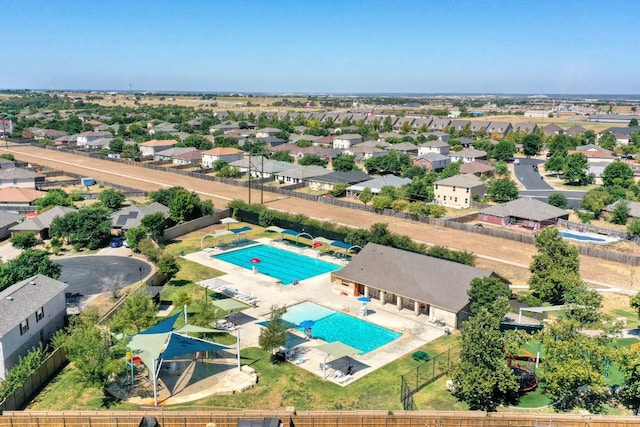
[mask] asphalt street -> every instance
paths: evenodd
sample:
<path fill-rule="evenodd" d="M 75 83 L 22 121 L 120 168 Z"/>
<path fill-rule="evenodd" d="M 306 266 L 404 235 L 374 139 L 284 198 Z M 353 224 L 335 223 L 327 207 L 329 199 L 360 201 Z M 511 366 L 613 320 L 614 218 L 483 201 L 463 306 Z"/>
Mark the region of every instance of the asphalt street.
<path fill-rule="evenodd" d="M 519 158 L 519 164 L 514 164 L 514 173 L 516 177 L 525 189 L 519 192 L 520 197 L 527 197 L 537 199 L 546 203 L 550 194 L 557 193 L 562 193 L 567 199 L 571 208 L 578 208 L 582 199 L 585 195 L 585 191 L 578 191 L 556 190 L 544 180 L 543 175 L 539 172 L 543 170 L 544 160 L 533 158 Z M 538 168 L 533 168 L 535 164 Z"/>

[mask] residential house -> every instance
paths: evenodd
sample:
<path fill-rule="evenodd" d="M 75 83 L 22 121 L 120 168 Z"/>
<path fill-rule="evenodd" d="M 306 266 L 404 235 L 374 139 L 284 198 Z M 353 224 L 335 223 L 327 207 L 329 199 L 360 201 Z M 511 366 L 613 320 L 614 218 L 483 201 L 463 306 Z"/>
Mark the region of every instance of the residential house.
<path fill-rule="evenodd" d="M 393 150 L 403 154 L 407 154 L 411 156 L 414 156 L 418 154 L 418 146 L 410 142 L 400 142 L 402 143 L 392 144 L 384 149 L 387 151 Z"/>
<path fill-rule="evenodd" d="M 256 138 L 264 138 L 275 137 L 275 135 L 281 132 L 282 132 L 282 130 L 277 128 L 262 128 L 257 130 L 256 129 L 255 134 Z"/>
<path fill-rule="evenodd" d="M 149 205 L 131 205 L 123 208 L 115 212 L 111 215 L 112 225 L 112 230 L 117 234 L 121 234 L 128 229 L 133 228 L 140 227 L 142 219 L 148 215 L 159 213 L 162 213 L 166 220 L 169 216 L 169 208 L 157 202 L 154 202 Z"/>
<path fill-rule="evenodd" d="M 476 120 L 471 122 L 470 128 L 472 135 L 476 137 L 484 133 L 486 137 L 487 136 L 491 136 L 489 132 L 487 132 L 487 128 L 489 127 L 490 123 L 489 121 Z"/>
<path fill-rule="evenodd" d="M 162 122 L 154 126 L 152 123 L 148 123 L 149 133 L 150 135 L 154 135 L 155 133 L 162 132 L 172 134 L 176 134 L 180 132 L 175 128 L 175 124 L 168 122 Z"/>
<path fill-rule="evenodd" d="M 54 219 L 58 217 L 62 217 L 71 212 L 77 212 L 77 209 L 60 206 L 55 206 L 34 217 L 31 217 L 12 227 L 9 230 L 12 235 L 18 233 L 27 231 L 36 234 L 40 239 L 45 240 L 50 238 L 49 233 L 49 229 Z"/>
<path fill-rule="evenodd" d="M 461 161 L 464 163 L 469 163 L 474 161 L 486 159 L 487 154 L 485 151 L 472 148 L 465 148 L 462 150 L 457 152 L 453 151 L 449 153 L 449 156 L 453 162 Z"/>
<path fill-rule="evenodd" d="M 310 166 L 305 166 L 295 165 L 294 167 L 279 172 L 275 174 L 275 179 L 281 183 L 289 185 L 303 183 L 319 176 L 326 175 L 333 172 L 332 171 L 323 167 L 314 165 Z"/>
<path fill-rule="evenodd" d="M 237 148 L 233 147 L 216 147 L 202 152 L 202 166 L 205 168 L 211 168 L 215 162 L 220 161 L 224 161 L 230 163 L 241 159 L 245 156 L 246 152 Z"/>
<path fill-rule="evenodd" d="M 13 124 L 12 120 L 4 119 L 0 119 L 0 135 L 8 135 L 12 133 L 13 131 Z"/>
<path fill-rule="evenodd" d="M 460 209 L 469 208 L 473 199 L 483 197 L 485 192 L 485 183 L 479 178 L 471 174 L 460 174 L 455 176 L 443 179 L 434 183 L 434 187 L 435 203 L 445 206 Z"/>
<path fill-rule="evenodd" d="M 498 135 L 499 139 L 506 137 L 513 128 L 512 124 L 509 122 L 492 121 L 486 129 L 486 134 L 491 137 L 495 139 L 494 137 Z"/>
<path fill-rule="evenodd" d="M 428 127 L 430 131 L 443 131 L 443 129 L 449 125 L 451 120 L 449 118 L 445 118 L 435 117 L 431 122 Z"/>
<path fill-rule="evenodd" d="M 515 200 L 497 205 L 488 207 L 480 210 L 477 217 L 478 221 L 505 227 L 511 226 L 518 227 L 522 227 L 534 231 L 538 231 L 546 227 L 556 225 L 559 219 L 569 220 L 569 212 L 559 208 L 540 201 L 536 199 L 524 198 L 520 198 Z"/>
<path fill-rule="evenodd" d="M 421 128 L 428 129 L 428 127 L 432 120 L 432 118 L 428 117 L 420 117 L 418 118 L 417 118 L 413 121 L 412 126 L 413 130 L 416 132 L 420 131 Z"/>
<path fill-rule="evenodd" d="M 350 185 L 369 180 L 372 178 L 369 175 L 361 171 L 357 171 L 345 172 L 335 171 L 324 175 L 313 177 L 308 180 L 309 188 L 315 191 L 332 191 L 335 187 L 335 185 L 342 184 L 346 184 Z"/>
<path fill-rule="evenodd" d="M 460 145 L 465 148 L 467 148 L 472 147 L 475 141 L 474 139 L 467 137 L 459 137 L 457 138 L 459 145 Z"/>
<path fill-rule="evenodd" d="M 333 139 L 333 149 L 348 149 L 355 145 L 362 143 L 362 136 L 359 134 L 346 134 L 342 135 L 335 135 Z"/>
<path fill-rule="evenodd" d="M 514 131 L 518 131 L 526 133 L 534 133 L 538 130 L 538 125 L 536 123 L 526 122 L 521 122 L 513 124 L 512 130 Z"/>
<path fill-rule="evenodd" d="M 298 167 L 294 164 L 288 162 L 272 160 L 261 156 L 251 156 L 251 160 L 247 157 L 230 163 L 230 166 L 237 168 L 240 173 L 246 173 L 249 171 L 249 167 L 251 164 L 251 176 L 257 178 L 265 178 L 263 179 L 274 177 L 279 173 L 285 170 Z"/>
<path fill-rule="evenodd" d="M 106 138 L 112 138 L 113 136 L 111 132 L 105 131 L 88 131 L 90 132 L 85 132 L 74 135 L 76 136 L 76 142 L 77 146 L 81 147 L 86 146 L 91 142 L 99 139 Z"/>
<path fill-rule="evenodd" d="M 451 158 L 447 156 L 440 154 L 436 152 L 427 152 L 412 159 L 412 164 L 426 169 L 429 171 L 441 171 L 451 162 Z"/>
<path fill-rule="evenodd" d="M 399 117 L 393 124 L 392 126 L 393 130 L 398 131 L 402 130 L 403 126 L 407 127 L 407 126 L 411 129 L 413 129 L 413 123 L 415 119 L 411 117 Z"/>
<path fill-rule="evenodd" d="M 185 165 L 200 166 L 202 162 L 202 151 L 195 149 L 197 150 L 187 151 L 182 152 L 173 155 L 172 162 L 175 165 Z"/>
<path fill-rule="evenodd" d="M 138 146 L 142 157 L 154 157 L 156 153 L 163 151 L 173 147 L 177 144 L 177 141 L 173 139 L 163 140 L 158 140 L 154 139 L 144 142 L 140 143 Z"/>
<path fill-rule="evenodd" d="M 565 134 L 569 136 L 574 137 L 587 131 L 587 129 L 583 127 L 578 125 L 575 125 L 565 130 L 564 133 Z"/>
<path fill-rule="evenodd" d="M 371 146 L 364 146 L 364 143 L 343 151 L 344 154 L 350 155 L 354 156 L 355 163 L 358 165 L 363 165 L 366 160 L 373 157 L 380 156 L 387 154 L 385 150 L 377 147 Z"/>
<path fill-rule="evenodd" d="M 43 176 L 29 170 L 13 167 L 15 168 L 0 168 L 0 188 L 16 187 L 19 188 L 35 188 L 36 184 L 36 180 L 41 181 Z"/>
<path fill-rule="evenodd" d="M 16 210 L 21 212 L 26 211 L 28 212 L 35 211 L 35 201 L 39 198 L 45 196 L 46 192 L 30 188 L 10 187 L 6 187 L 4 188 L 0 188 L 0 209 L 5 210 Z"/>
<path fill-rule="evenodd" d="M 624 200 L 619 200 L 615 202 L 604 207 L 601 213 L 601 217 L 606 219 L 611 216 L 619 204 L 625 204 L 629 210 L 628 215 L 628 219 L 640 218 L 640 203 L 632 201 Z"/>
<path fill-rule="evenodd" d="M 475 175 L 479 177 L 483 176 L 487 177 L 492 176 L 495 172 L 495 167 L 487 162 L 481 160 L 473 162 L 465 163 L 460 165 L 459 172 L 462 174 L 471 174 Z"/>
<path fill-rule="evenodd" d="M 411 310 L 417 316 L 423 315 L 433 322 L 437 320 L 452 328 L 459 328 L 464 320 L 468 320 L 470 300 L 468 293 L 472 279 L 490 277 L 493 273 L 489 270 L 481 269 L 454 262 L 373 243 L 368 243 L 351 261 L 347 266 L 331 273 L 331 281 L 337 285 L 344 294 L 356 296 L 362 295 L 385 304 L 393 304 L 399 310 Z"/>
<path fill-rule="evenodd" d="M 556 135 L 563 134 L 565 129 L 553 123 L 552 123 L 548 125 L 547 125 L 542 128 L 543 134 L 547 136 L 552 135 Z"/>
<path fill-rule="evenodd" d="M 8 370 L 18 363 L 20 358 L 25 356 L 32 347 L 37 346 L 50 340 L 53 334 L 65 326 L 66 308 L 66 302 L 65 293 L 68 285 L 60 281 L 39 274 L 12 285 L 0 292 L 0 351 L 0 378 L 5 378 Z"/>
<path fill-rule="evenodd" d="M 451 120 L 448 127 L 451 131 L 459 132 L 463 130 L 468 124 L 470 128 L 470 122 L 469 120 L 465 120 L 459 119 L 461 120 Z"/>
<path fill-rule="evenodd" d="M 349 197 L 358 198 L 365 188 L 369 188 L 374 195 L 380 193 L 381 189 L 386 186 L 391 186 L 398 189 L 410 183 L 412 179 L 399 177 L 394 175 L 382 175 L 384 176 L 367 181 L 362 182 L 349 186 L 346 190 L 346 195 Z"/>
<path fill-rule="evenodd" d="M 0 158 L 0 169 L 8 169 L 15 168 L 15 162 L 4 158 Z"/>
<path fill-rule="evenodd" d="M 108 149 L 113 138 L 111 137 L 105 137 L 103 138 L 96 139 L 94 140 L 90 140 L 85 146 L 84 144 L 84 148 L 91 150 L 95 150 Z"/>
<path fill-rule="evenodd" d="M 0 210 L 0 240 L 3 240 L 7 238 L 11 235 L 9 229 L 17 224 L 24 219 L 25 215 L 16 212 L 6 211 Z"/>
<path fill-rule="evenodd" d="M 154 156 L 154 161 L 174 161 L 175 156 L 186 153 L 195 152 L 199 152 L 197 157 L 202 158 L 202 154 L 197 148 L 193 147 L 173 147 L 168 149 L 157 152 Z"/>
<path fill-rule="evenodd" d="M 570 150 L 566 153 L 569 155 L 577 153 L 581 153 L 587 157 L 588 165 L 588 173 L 593 175 L 597 179 L 601 178 L 602 173 L 607 166 L 616 160 L 616 156 L 610 151 L 592 144 L 588 144 L 584 146 L 579 146 L 574 150 Z"/>
<path fill-rule="evenodd" d="M 390 139 L 396 139 L 400 140 L 405 136 L 401 134 L 396 132 L 384 132 L 379 134 L 379 142 L 386 142 Z"/>
<path fill-rule="evenodd" d="M 447 142 L 451 139 L 451 135 L 444 132 L 438 131 L 434 131 L 432 132 L 427 132 L 420 134 L 429 140 L 430 141 L 435 140 Z"/>

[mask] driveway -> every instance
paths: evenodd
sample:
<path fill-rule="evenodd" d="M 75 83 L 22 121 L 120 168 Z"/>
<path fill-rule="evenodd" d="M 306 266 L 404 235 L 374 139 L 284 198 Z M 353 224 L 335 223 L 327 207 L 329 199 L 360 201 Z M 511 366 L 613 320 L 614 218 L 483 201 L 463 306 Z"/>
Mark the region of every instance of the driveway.
<path fill-rule="evenodd" d="M 91 255 L 57 259 L 54 261 L 62 265 L 61 276 L 59 280 L 68 284 L 67 293 L 76 296 L 89 296 L 114 291 L 140 281 L 151 273 L 151 265 L 139 259 L 123 256 L 113 256 Z"/>

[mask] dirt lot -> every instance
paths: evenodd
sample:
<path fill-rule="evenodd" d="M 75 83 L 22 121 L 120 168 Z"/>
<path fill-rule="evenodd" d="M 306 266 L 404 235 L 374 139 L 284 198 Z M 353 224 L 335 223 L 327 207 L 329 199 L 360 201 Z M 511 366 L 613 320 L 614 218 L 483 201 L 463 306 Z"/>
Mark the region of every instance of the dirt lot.
<path fill-rule="evenodd" d="M 501 239 L 482 236 L 369 213 L 361 212 L 273 194 L 264 192 L 264 201 L 270 208 L 291 212 L 298 212 L 317 219 L 333 221 L 355 227 L 368 228 L 372 223 L 387 222 L 391 231 L 410 236 L 414 239 L 428 244 L 445 245 L 452 248 L 474 252 L 478 257 L 477 267 L 492 269 L 517 284 L 524 284 L 528 277 L 528 267 L 535 252 L 534 246 Z M 147 191 L 153 191 L 163 187 L 180 186 L 198 192 L 202 198 L 211 199 L 217 208 L 223 208 L 228 201 L 236 199 L 248 200 L 248 189 L 177 175 L 171 173 L 134 167 L 107 161 L 72 155 L 65 153 L 28 146 L 10 146 L 9 150 L 16 158 L 88 176 L 109 182 L 137 188 Z M 634 267 L 588 257 L 581 257 L 581 273 L 586 280 L 619 287 L 637 290 L 640 286 Z M 260 191 L 252 190 L 252 202 L 259 201 Z"/>

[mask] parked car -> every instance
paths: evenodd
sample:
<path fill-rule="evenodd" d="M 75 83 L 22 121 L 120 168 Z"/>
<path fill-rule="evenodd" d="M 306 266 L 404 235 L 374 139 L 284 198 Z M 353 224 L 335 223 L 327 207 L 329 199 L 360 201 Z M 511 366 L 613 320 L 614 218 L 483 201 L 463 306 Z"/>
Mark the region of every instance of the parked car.
<path fill-rule="evenodd" d="M 119 238 L 115 238 L 111 241 L 109 246 L 112 248 L 117 248 L 123 246 L 124 239 L 117 237 Z"/>

